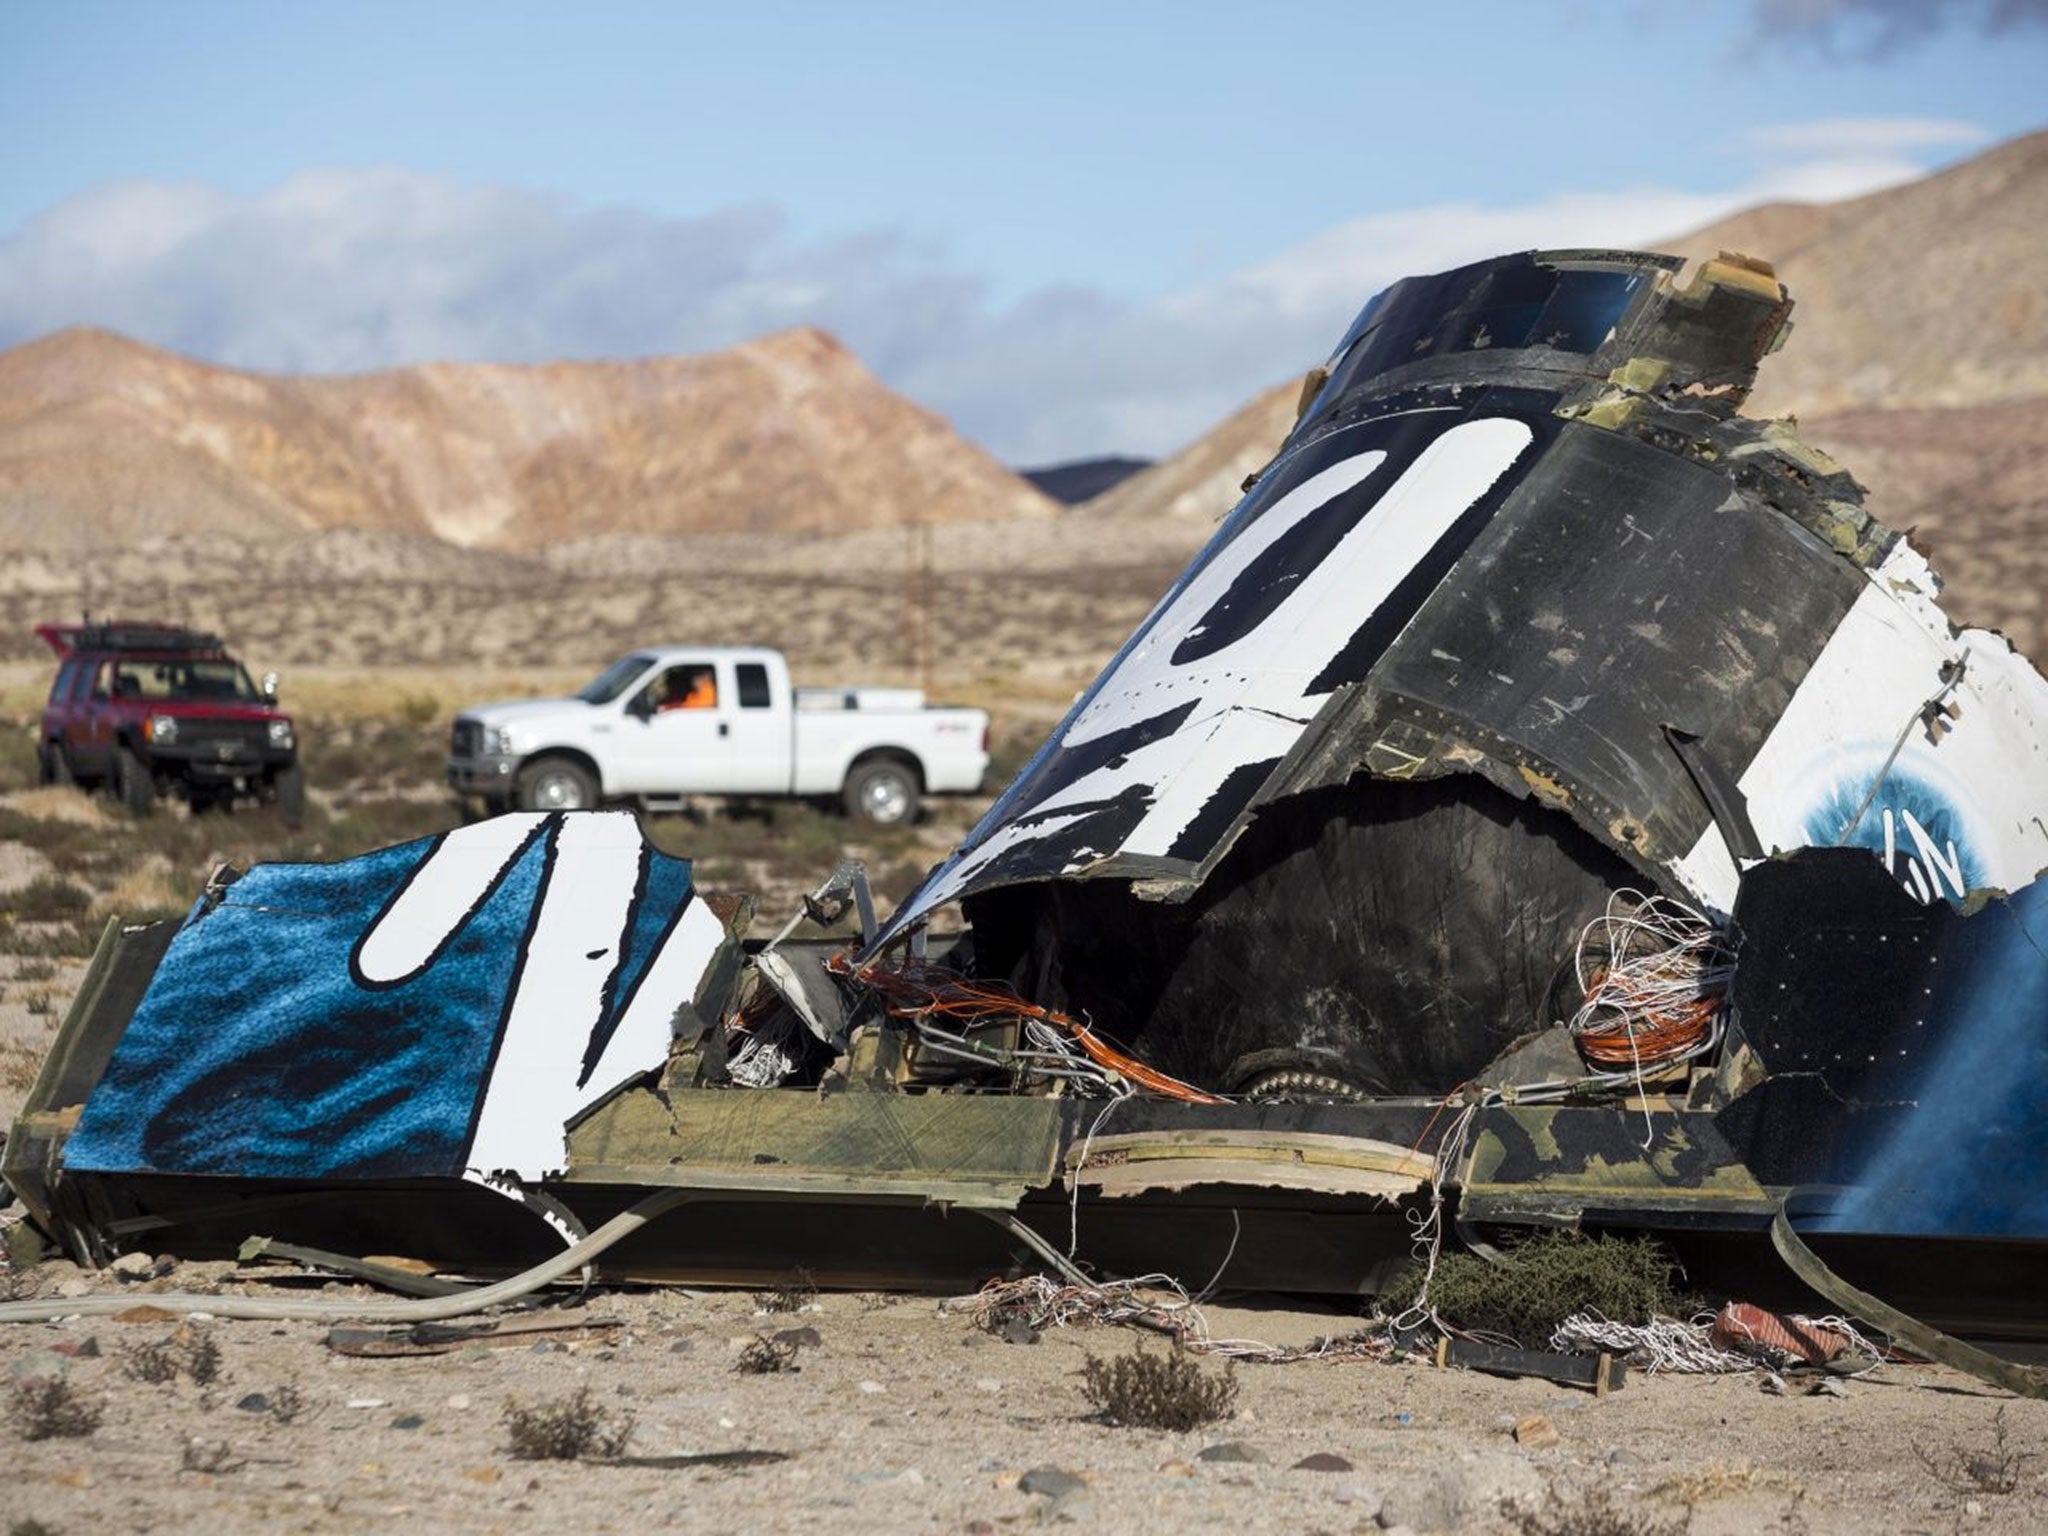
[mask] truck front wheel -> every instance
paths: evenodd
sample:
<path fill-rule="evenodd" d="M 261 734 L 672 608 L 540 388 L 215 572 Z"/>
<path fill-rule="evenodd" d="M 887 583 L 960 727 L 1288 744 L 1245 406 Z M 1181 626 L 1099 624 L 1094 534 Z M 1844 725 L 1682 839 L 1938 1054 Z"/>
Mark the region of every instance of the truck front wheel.
<path fill-rule="evenodd" d="M 528 766 L 518 775 L 517 794 L 521 810 L 549 812 L 594 809 L 598 802 L 598 787 L 592 775 L 576 763 L 565 758 L 546 758 Z"/>
<path fill-rule="evenodd" d="M 915 772 L 900 761 L 882 759 L 857 766 L 849 775 L 844 788 L 844 804 L 848 815 L 857 822 L 880 826 L 905 825 L 915 820 L 919 807 L 919 790 Z"/>

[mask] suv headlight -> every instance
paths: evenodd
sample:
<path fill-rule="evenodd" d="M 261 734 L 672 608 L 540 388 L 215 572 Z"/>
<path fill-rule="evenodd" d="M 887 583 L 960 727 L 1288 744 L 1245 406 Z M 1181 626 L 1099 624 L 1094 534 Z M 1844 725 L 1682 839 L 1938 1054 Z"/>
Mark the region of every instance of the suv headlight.
<path fill-rule="evenodd" d="M 150 715 L 146 722 L 146 733 L 150 744 L 160 746 L 175 743 L 178 733 L 178 723 L 176 717 L 167 715 Z"/>
<path fill-rule="evenodd" d="M 513 733 L 509 727 L 486 726 L 482 734 L 482 750 L 487 755 L 497 755 L 508 754 L 513 751 L 512 743 Z"/>
<path fill-rule="evenodd" d="M 274 719 L 268 722 L 268 742 L 271 747 L 279 749 L 292 749 L 296 743 L 292 722 L 288 719 Z"/>

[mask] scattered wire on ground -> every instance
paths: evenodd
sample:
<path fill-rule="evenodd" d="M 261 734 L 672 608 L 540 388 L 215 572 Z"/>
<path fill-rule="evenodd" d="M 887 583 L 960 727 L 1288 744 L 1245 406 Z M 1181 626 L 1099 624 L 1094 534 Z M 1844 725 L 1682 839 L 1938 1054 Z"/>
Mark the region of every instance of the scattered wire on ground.
<path fill-rule="evenodd" d="M 1641 1325 L 1612 1322 L 1593 1310 L 1568 1317 L 1551 1336 L 1550 1348 L 1563 1352 L 1606 1352 L 1622 1356 L 1646 1373 L 1723 1374 L 1780 1370 L 1792 1365 L 1814 1363 L 1810 1351 L 1769 1341 L 1760 1328 L 1747 1347 L 1737 1348 L 1716 1341 L 1715 1314 L 1702 1314 L 1688 1321 L 1660 1317 Z M 1861 1376 L 1889 1357 L 1889 1352 L 1871 1341 L 1848 1320 L 1837 1316 L 1813 1319 L 1791 1314 L 1783 1320 L 1811 1339 L 1830 1337 L 1841 1347 L 1823 1353 L 1827 1359 L 1850 1351 L 1871 1363 L 1848 1374 Z"/>
<path fill-rule="evenodd" d="M 974 1322 L 985 1331 L 999 1333 L 1015 1322 L 1034 1331 L 1088 1324 L 1133 1327 L 1161 1334 L 1190 1352 L 1258 1363 L 1287 1363 L 1306 1360 L 1387 1360 L 1399 1353 L 1383 1322 L 1371 1321 L 1353 1334 L 1321 1338 L 1311 1345 L 1288 1348 L 1254 1340 L 1213 1338 L 1203 1313 L 1177 1281 L 1160 1273 L 1128 1280 L 1108 1281 L 1085 1286 L 1061 1283 L 1043 1275 L 992 1281 L 973 1298 Z"/>

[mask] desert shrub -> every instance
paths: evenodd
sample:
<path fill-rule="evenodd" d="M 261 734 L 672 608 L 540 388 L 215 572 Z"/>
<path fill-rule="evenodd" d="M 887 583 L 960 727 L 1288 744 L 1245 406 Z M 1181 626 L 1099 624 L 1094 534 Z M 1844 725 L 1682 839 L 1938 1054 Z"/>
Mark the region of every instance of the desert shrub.
<path fill-rule="evenodd" d="M 613 1458 L 622 1453 L 635 1423 L 630 1413 L 614 1419 L 592 1401 L 587 1387 L 567 1397 L 546 1403 L 508 1405 L 504 1418 L 513 1457 L 528 1460 L 576 1460 L 588 1457 Z"/>
<path fill-rule="evenodd" d="M 1990 1437 L 1972 1444 L 1956 1437 L 1944 1448 L 1933 1448 L 1915 1440 L 1912 1447 L 1916 1458 L 1928 1474 L 1949 1489 L 1960 1494 L 2005 1496 L 2018 1490 L 2026 1463 L 2037 1459 L 2037 1453 L 2020 1449 L 2012 1441 L 2003 1405 L 1993 1417 Z"/>
<path fill-rule="evenodd" d="M 235 1461 L 230 1444 L 224 1441 L 211 1441 L 195 1438 L 187 1441 L 181 1454 L 181 1470 L 215 1475 L 237 1470 L 246 1463 Z"/>
<path fill-rule="evenodd" d="M 1643 1323 L 1655 1316 L 1685 1316 L 1697 1308 L 1697 1300 L 1677 1288 L 1678 1268 L 1662 1245 L 1650 1237 L 1584 1237 L 1567 1233 L 1543 1233 L 1518 1246 L 1499 1264 L 1468 1254 L 1446 1254 L 1439 1260 L 1429 1297 L 1438 1314 L 1467 1332 L 1504 1335 L 1529 1348 L 1542 1348 L 1565 1317 L 1591 1309 L 1612 1322 Z"/>
<path fill-rule="evenodd" d="M 1657 1519 L 1617 1504 L 1608 1490 L 1597 1486 L 1575 1496 L 1553 1488 L 1541 1502 L 1503 1502 L 1499 1513 L 1520 1536 L 1679 1536 L 1687 1529 L 1687 1521 Z"/>
<path fill-rule="evenodd" d="M 186 1328 L 162 1339 L 134 1344 L 123 1350 L 121 1369 L 131 1379 L 150 1384 L 165 1384 L 184 1374 L 201 1387 L 213 1385 L 222 1378 L 222 1353 L 216 1340 L 204 1331 Z"/>
<path fill-rule="evenodd" d="M 39 875 L 9 895 L 9 907 L 17 921 L 40 922 L 74 921 L 85 916 L 91 905 L 91 894 L 83 887 L 61 876 Z"/>
<path fill-rule="evenodd" d="M 104 1411 L 101 1402 L 84 1398 L 70 1382 L 60 1377 L 32 1377 L 15 1382 L 8 1400 L 8 1419 L 21 1440 L 36 1441 L 54 1438 L 77 1438 L 91 1435 L 100 1425 Z"/>
<path fill-rule="evenodd" d="M 1239 1391 L 1234 1372 L 1228 1367 L 1220 1374 L 1205 1373 L 1188 1353 L 1178 1348 L 1157 1356 L 1142 1349 L 1106 1361 L 1090 1355 L 1085 1359 L 1083 1390 L 1088 1401 L 1107 1422 L 1123 1426 L 1187 1431 L 1226 1416 Z"/>
<path fill-rule="evenodd" d="M 0 1041 L 0 1086 L 22 1093 L 33 1084 L 42 1060 L 42 1053 L 33 1047 L 17 1041 Z"/>
<path fill-rule="evenodd" d="M 800 1267 L 793 1270 L 773 1287 L 755 1294 L 756 1305 L 762 1311 L 773 1314 L 801 1313 L 816 1300 L 817 1290 L 814 1276 L 806 1269 Z"/>
<path fill-rule="evenodd" d="M 733 1369 L 740 1374 L 773 1374 L 798 1369 L 794 1363 L 801 1347 L 795 1339 L 777 1339 L 757 1334 L 740 1352 L 735 1361 Z"/>

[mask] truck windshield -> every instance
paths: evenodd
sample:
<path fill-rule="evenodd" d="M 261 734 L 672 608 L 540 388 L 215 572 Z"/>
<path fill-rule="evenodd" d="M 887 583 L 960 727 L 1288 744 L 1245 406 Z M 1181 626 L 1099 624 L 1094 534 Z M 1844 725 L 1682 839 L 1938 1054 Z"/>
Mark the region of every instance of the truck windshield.
<path fill-rule="evenodd" d="M 110 684 L 114 696 L 161 700 L 261 703 L 263 698 L 238 662 L 221 659 L 171 660 L 167 661 L 123 660 L 114 665 Z"/>
<path fill-rule="evenodd" d="M 603 704 L 611 702 L 625 692 L 628 688 L 652 662 L 652 657 L 645 654 L 634 654 L 617 661 L 577 693 L 575 697 L 592 704 Z"/>

